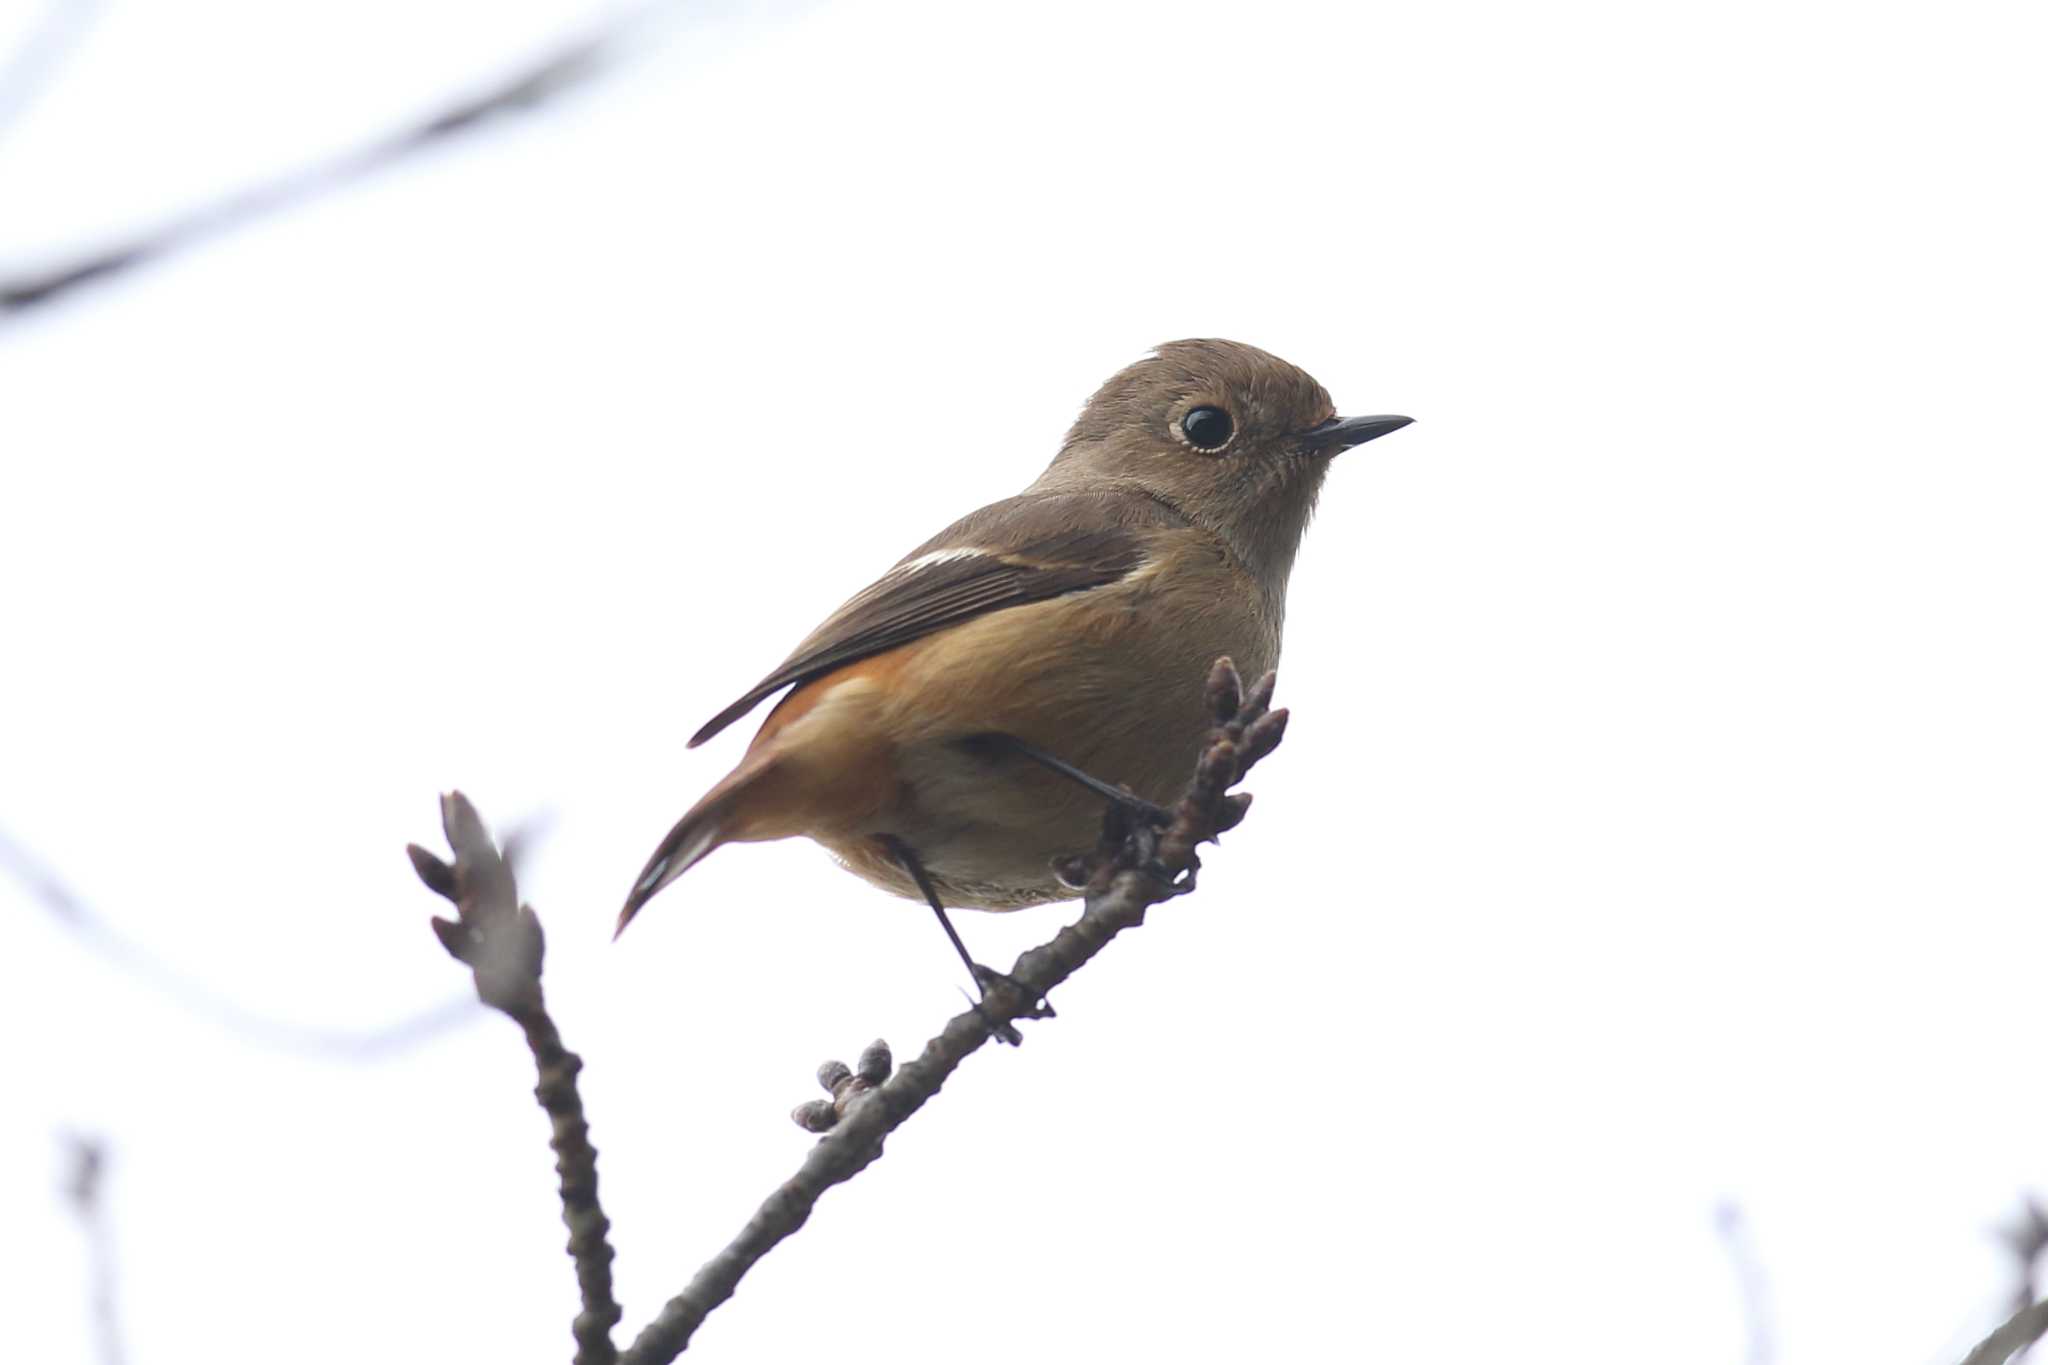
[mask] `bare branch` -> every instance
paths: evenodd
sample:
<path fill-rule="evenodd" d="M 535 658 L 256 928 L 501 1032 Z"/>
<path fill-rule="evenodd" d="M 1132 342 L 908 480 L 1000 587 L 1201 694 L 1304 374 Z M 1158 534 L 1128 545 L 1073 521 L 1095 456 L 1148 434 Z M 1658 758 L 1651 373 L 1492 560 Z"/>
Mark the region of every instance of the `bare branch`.
<path fill-rule="evenodd" d="M 1777 1356 L 1770 1307 L 1769 1282 L 1756 1251 L 1746 1218 L 1740 1206 L 1728 1201 L 1717 1209 L 1716 1223 L 1741 1299 L 1748 1338 L 1747 1365 L 1771 1365 Z"/>
<path fill-rule="evenodd" d="M 2044 1257 L 2048 1255 L 2048 1212 L 2037 1199 L 2030 1196 L 2025 1200 L 2020 1214 L 2013 1224 L 2001 1230 L 2001 1237 L 2014 1260 L 2016 1273 L 2014 1291 L 2010 1301 L 2015 1312 L 2023 1312 L 2036 1300 L 2039 1271 Z M 2032 1346 L 2023 1344 L 2011 1358 L 2015 1365 L 2027 1355 Z"/>
<path fill-rule="evenodd" d="M 25 890 L 89 949 L 190 1012 L 207 1019 L 244 1040 L 278 1050 L 354 1064 L 380 1062 L 409 1051 L 472 1022 L 479 1013 L 468 998 L 456 998 L 367 1032 L 351 1032 L 307 1027 L 270 1018 L 221 996 L 215 990 L 156 958 L 115 931 L 108 920 L 15 841 L 0 830 L 0 868 L 12 874 Z"/>
<path fill-rule="evenodd" d="M 119 1318 L 117 1283 L 112 1240 L 112 1225 L 106 1214 L 104 1192 L 107 1152 L 104 1143 L 95 1137 L 73 1136 L 67 1139 L 70 1166 L 63 1190 L 87 1236 L 91 1259 L 91 1311 L 99 1365 L 121 1365 L 124 1355 Z"/>
<path fill-rule="evenodd" d="M 0 136 L 38 99 L 85 34 L 102 0 L 49 0 L 40 19 L 0 70 Z"/>
<path fill-rule="evenodd" d="M 50 267 L 0 279 L 0 321 L 53 301 L 90 282 L 114 276 L 286 208 L 293 207 L 364 178 L 418 152 L 475 131 L 505 115 L 532 110 L 607 70 L 627 26 L 638 15 L 615 20 L 593 33 L 570 40 L 476 94 L 455 101 L 439 111 L 332 158 L 230 194 L 214 202 L 166 220 L 126 240 Z"/>
<path fill-rule="evenodd" d="M 455 859 L 452 866 L 415 844 L 406 850 L 424 884 L 456 905 L 456 920 L 434 919 L 431 926 L 448 952 L 472 969 L 479 998 L 517 1023 L 524 1033 L 539 1075 L 535 1094 L 551 1123 L 559 1191 L 583 1307 L 572 1325 L 578 1365 L 613 1365 L 618 1356 L 610 1332 L 622 1315 L 612 1291 L 609 1223 L 599 1202 L 596 1160 L 577 1085 L 582 1060 L 565 1046 L 546 1008 L 541 983 L 545 943 L 539 920 L 519 899 L 513 870 L 491 840 L 472 804 L 459 791 L 441 798 L 443 827 Z"/>
<path fill-rule="evenodd" d="M 2048 1331 L 2048 1302 L 2041 1302 L 2021 1309 L 1988 1336 L 1963 1360 L 1962 1365 L 2005 1365 L 2019 1353 L 2028 1349 Z"/>
<path fill-rule="evenodd" d="M 1142 923 L 1149 907 L 1193 889 L 1198 860 L 1195 849 L 1242 819 L 1250 799 L 1227 792 L 1252 765 L 1280 743 L 1287 712 L 1267 710 L 1274 684 L 1270 673 L 1244 697 L 1234 668 L 1224 659 L 1210 675 L 1209 697 L 1218 721 L 1190 786 L 1165 830 L 1125 829 L 1114 810 L 1101 847 L 1073 870 L 1088 888 L 1083 914 L 1048 943 L 1024 953 L 978 1008 L 956 1015 L 919 1055 L 849 1104 L 792 1177 L 767 1198 L 736 1238 L 671 1299 L 621 1358 L 624 1365 L 667 1365 L 684 1349 L 698 1325 L 734 1292 L 745 1272 L 804 1223 L 824 1191 L 855 1176 L 881 1154 L 883 1140 L 933 1097 L 962 1061 L 1020 1018 L 1033 1017 L 1036 1003 L 1102 950 L 1118 933 Z M 872 1071 L 884 1070 L 884 1058 L 876 1057 Z"/>
<path fill-rule="evenodd" d="M 622 1314 L 611 1293 L 609 1226 L 598 1199 L 596 1162 L 576 1085 L 580 1060 L 563 1048 L 542 996 L 545 939 L 537 915 L 519 901 L 515 878 L 471 803 L 458 791 L 442 798 L 443 826 L 455 856 L 452 865 L 414 844 L 407 851 L 424 885 L 457 907 L 457 919 L 432 921 L 444 948 L 472 969 L 479 997 L 523 1028 L 541 1077 L 537 1095 L 553 1122 L 561 1200 L 583 1303 L 574 1325 L 578 1365 L 669 1365 L 708 1314 L 731 1296 L 748 1269 L 805 1223 L 822 1193 L 857 1174 L 881 1154 L 883 1140 L 935 1095 L 965 1058 L 1024 1019 L 1049 1017 L 1039 1002 L 1123 931 L 1142 923 L 1149 907 L 1193 890 L 1200 863 L 1196 850 L 1242 820 L 1251 798 L 1228 790 L 1282 739 L 1288 713 L 1268 710 L 1275 680 L 1269 673 L 1246 694 L 1229 659 L 1212 669 L 1207 695 L 1215 723 L 1191 784 L 1163 827 L 1132 823 L 1122 807 L 1111 807 L 1098 848 L 1061 868 L 1069 884 L 1086 888 L 1083 913 L 1048 943 L 1022 954 L 1006 978 L 994 979 L 980 1005 L 953 1018 L 918 1057 L 894 1071 L 888 1048 L 879 1042 L 862 1052 L 857 1069 L 829 1062 L 818 1078 L 835 1099 L 800 1107 L 793 1116 L 802 1127 L 824 1133 L 794 1176 L 769 1196 L 733 1241 L 701 1269 L 622 1353 L 609 1335 Z"/>

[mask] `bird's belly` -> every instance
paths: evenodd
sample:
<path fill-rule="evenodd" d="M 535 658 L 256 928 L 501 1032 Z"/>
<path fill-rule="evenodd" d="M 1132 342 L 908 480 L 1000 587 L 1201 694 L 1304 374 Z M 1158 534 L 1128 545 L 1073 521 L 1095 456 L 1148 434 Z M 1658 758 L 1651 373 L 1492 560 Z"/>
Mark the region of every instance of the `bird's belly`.
<path fill-rule="evenodd" d="M 1091 849 L 1098 840 L 1107 803 L 1104 798 L 1019 756 L 994 754 L 958 743 L 933 743 L 899 756 L 899 768 L 907 777 L 905 799 L 892 814 L 902 837 L 951 896 L 949 903 L 971 908 L 1007 909 L 1070 897 L 1076 893 L 1060 884 L 1052 872 L 1053 860 Z"/>
<path fill-rule="evenodd" d="M 993 756 L 961 744 L 935 743 L 898 753 L 902 798 L 879 818 L 874 834 L 888 834 L 911 847 L 949 907 L 1002 911 L 1071 898 L 1079 893 L 1059 883 L 1051 868 L 1055 859 L 1086 851 L 1097 843 L 1108 802 L 1100 796 L 1021 758 Z M 820 838 L 849 870 L 894 893 L 919 900 L 922 893 L 871 835 L 863 838 Z"/>
<path fill-rule="evenodd" d="M 1188 780 L 1210 722 L 1203 693 L 1208 669 L 1220 655 L 1231 654 L 1249 677 L 1273 666 L 1278 632 L 1243 625 L 1244 616 L 1168 612 L 1150 592 L 1117 588 L 1006 610 L 946 632 L 903 654 L 899 672 L 873 697 L 873 722 L 891 741 L 895 794 L 863 829 L 812 833 L 850 869 L 878 886 L 915 899 L 919 891 L 872 837 L 891 834 L 916 852 L 950 907 L 1004 910 L 1075 896 L 1051 872 L 1054 859 L 1087 851 L 1099 841 L 1106 799 L 1022 756 L 974 740 L 994 732 L 1018 738 L 1097 778 L 1160 804 L 1172 803 Z M 1214 601 L 1207 593 L 1179 595 L 1182 600 Z"/>

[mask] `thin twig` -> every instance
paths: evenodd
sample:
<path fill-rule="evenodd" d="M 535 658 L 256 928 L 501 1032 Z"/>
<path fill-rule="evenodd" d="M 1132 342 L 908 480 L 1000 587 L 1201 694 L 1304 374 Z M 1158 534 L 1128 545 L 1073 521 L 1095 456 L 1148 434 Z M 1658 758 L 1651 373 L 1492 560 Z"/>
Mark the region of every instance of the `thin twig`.
<path fill-rule="evenodd" d="M 456 101 L 437 112 L 322 162 L 228 194 L 212 203 L 162 221 L 126 240 L 50 267 L 0 279 L 0 321 L 51 302 L 90 282 L 109 278 L 275 212 L 292 207 L 363 178 L 423 150 L 471 132 L 507 114 L 531 110 L 588 81 L 609 66 L 629 25 L 644 15 L 636 12 L 569 41 L 475 94 Z"/>
<path fill-rule="evenodd" d="M 1725 1202 L 1717 1210 L 1716 1223 L 1742 1303 L 1748 1341 L 1747 1365 L 1771 1365 L 1776 1357 L 1768 1278 L 1763 1269 L 1743 1209 L 1733 1202 Z"/>
<path fill-rule="evenodd" d="M 613 1365 L 618 1356 L 610 1332 L 622 1315 L 613 1295 L 608 1221 L 599 1201 L 596 1160 L 577 1085 L 582 1060 L 566 1048 L 545 1006 L 541 977 L 546 943 L 537 916 L 519 901 L 513 870 L 491 840 L 472 804 L 458 791 L 441 798 L 443 828 L 455 857 L 452 866 L 415 844 L 406 850 L 424 884 L 456 905 L 457 920 L 433 919 L 433 929 L 451 955 L 472 968 L 478 998 L 522 1027 L 539 1076 L 535 1094 L 551 1122 L 560 1200 L 581 1297 L 581 1310 L 572 1325 L 577 1365 Z"/>
<path fill-rule="evenodd" d="M 216 1024 L 242 1040 L 286 1052 L 355 1064 L 380 1062 L 417 1048 L 475 1020 L 479 1013 L 470 999 L 457 997 L 364 1033 L 323 1029 L 273 1019 L 222 996 L 216 990 L 155 957 L 117 932 L 108 920 L 24 848 L 0 830 L 0 869 L 11 874 L 33 898 L 90 950 L 191 1013 Z"/>
<path fill-rule="evenodd" d="M 85 34 L 102 0 L 50 0 L 38 22 L 0 69 L 0 137 L 42 95 Z"/>
<path fill-rule="evenodd" d="M 120 1365 L 124 1358 L 119 1317 L 116 1268 L 113 1253 L 111 1220 L 106 1215 L 104 1190 L 107 1161 L 106 1145 L 97 1138 L 74 1136 L 67 1139 L 71 1166 L 63 1190 L 87 1237 L 91 1262 L 91 1307 L 97 1358 L 101 1365 Z"/>
<path fill-rule="evenodd" d="M 850 1179 L 881 1155 L 883 1140 L 932 1098 L 962 1061 L 1018 1019 L 1035 1016 L 1038 1002 L 1103 949 L 1118 933 L 1142 923 L 1149 907 L 1193 889 L 1197 846 L 1239 823 L 1249 804 L 1249 795 L 1229 795 L 1229 788 L 1280 742 L 1288 713 L 1268 710 L 1274 680 L 1269 673 L 1243 698 L 1235 670 L 1224 659 L 1210 676 L 1209 697 L 1218 722 L 1190 787 L 1165 831 L 1110 829 L 1090 863 L 1084 913 L 1049 943 L 1025 952 L 979 1007 L 953 1017 L 922 1053 L 860 1099 L 811 1151 L 794 1176 L 768 1197 L 733 1241 L 701 1269 L 679 1295 L 672 1298 L 621 1357 L 622 1365 L 669 1365 L 709 1313 L 730 1297 L 747 1271 L 780 1242 L 802 1227 L 823 1192 Z"/>
<path fill-rule="evenodd" d="M 2030 1196 L 2025 1201 L 2019 1218 L 2002 1232 L 2003 1239 L 2015 1262 L 2016 1274 L 2014 1291 L 2010 1301 L 2015 1312 L 2023 1311 L 2036 1300 L 2039 1272 L 2044 1256 L 2048 1256 L 2048 1212 L 2037 1199 Z M 2026 1356 L 2031 1346 L 2023 1346 L 2011 1357 L 2015 1365 Z"/>

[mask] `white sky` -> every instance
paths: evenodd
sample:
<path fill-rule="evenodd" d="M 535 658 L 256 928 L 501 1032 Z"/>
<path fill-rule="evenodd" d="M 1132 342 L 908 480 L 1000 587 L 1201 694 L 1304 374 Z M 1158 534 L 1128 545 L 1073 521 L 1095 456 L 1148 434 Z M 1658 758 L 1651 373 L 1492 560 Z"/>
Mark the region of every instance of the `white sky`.
<path fill-rule="evenodd" d="M 1068 987 L 1021 1051 L 981 1055 L 710 1322 L 697 1348 L 709 1360 L 1159 1359 L 1740 1361 L 1745 1328 L 1713 1211 L 1739 1201 L 1770 1279 L 1783 1362 L 1951 1362 L 2002 1313 L 2009 1272 L 1992 1230 L 2048 1179 L 2041 961 L 2048 948 L 2048 676 L 2042 18 L 2033 4 L 1038 4 L 688 8 L 628 72 L 555 110 L 0 330 L 0 576 L 7 585 L 0 821 L 148 949 L 246 1006 L 301 1024 L 368 1028 L 459 992 L 400 848 L 435 835 L 435 793 L 460 784 L 499 825 L 553 813 L 526 888 L 550 928 L 549 993 L 585 1073 L 630 1335 L 801 1158 L 812 1067 L 882 1034 L 908 1055 L 959 1006 L 959 969 L 926 912 L 865 888 L 798 843 L 722 851 L 610 945 L 610 917 L 653 842 L 744 746 L 745 728 L 696 753 L 683 740 L 852 589 L 950 518 L 1026 484 L 1094 384 L 1162 339 L 1229 335 L 1304 364 L 1352 411 L 1411 412 L 1418 425 L 1340 462 L 1295 579 L 1281 692 L 1297 722 L 1197 898 L 1165 908 Z M 0 1137 L 0 1359 L 86 1359 L 85 1250 L 55 1191 L 59 1131 L 106 1134 L 133 1361 L 566 1360 L 574 1295 L 526 1053 L 495 1018 L 385 1066 L 333 1065 L 251 1047 L 116 974 L 1 884 L 0 1027 L 11 1044 Z M 146 5 L 111 2 L 48 96 L 0 135 L 0 260 L 26 264 L 396 123 L 579 23 L 578 4 Z M 983 959 L 1003 964 L 1072 914 L 1063 906 L 961 925 Z"/>

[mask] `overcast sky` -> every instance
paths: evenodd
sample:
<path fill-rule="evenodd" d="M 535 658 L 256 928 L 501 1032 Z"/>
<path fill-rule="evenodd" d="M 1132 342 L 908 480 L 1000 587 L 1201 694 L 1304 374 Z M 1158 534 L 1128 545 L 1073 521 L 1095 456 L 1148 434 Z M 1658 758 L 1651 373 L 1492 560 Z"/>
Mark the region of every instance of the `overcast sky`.
<path fill-rule="evenodd" d="M 1280 691 L 1296 722 L 1196 897 L 1163 908 L 1064 989 L 1022 1049 L 981 1054 L 699 1334 L 708 1360 L 1501 1359 L 1725 1365 L 1745 1359 L 1745 1316 L 1715 1210 L 1744 1210 L 1785 1362 L 1952 1362 L 2004 1312 L 2013 1272 L 1994 1233 L 2048 1177 L 2042 960 L 2048 951 L 2048 436 L 2041 11 L 2019 3 L 1037 4 L 674 6 L 620 70 L 548 110 L 0 328 L 0 582 L 7 584 L 0 824 L 150 955 L 251 1012 L 302 1027 L 365 1031 L 460 997 L 401 847 L 437 838 L 435 794 L 460 785 L 500 829 L 548 817 L 525 887 L 549 929 L 548 991 L 584 1074 L 630 1335 L 802 1157 L 812 1068 L 882 1035 L 909 1055 L 960 1006 L 958 965 L 925 911 L 850 879 L 807 843 L 721 851 L 610 944 L 610 918 L 655 841 L 745 747 L 745 725 L 696 752 L 683 741 L 854 589 L 947 521 L 1030 481 L 1093 386 L 1161 340 L 1226 335 L 1301 363 L 1351 412 L 1409 412 L 1415 427 L 1341 458 L 1294 579 Z M 374 1065 L 318 1059 L 240 1037 L 91 954 L 14 883 L 0 883 L 2 1358 L 88 1360 L 85 1244 L 57 1194 L 61 1132 L 103 1134 L 132 1361 L 566 1360 L 574 1296 L 529 1059 L 510 1025 L 485 1017 Z M 30 266 L 404 123 L 595 16 L 575 3 L 111 3 L 34 102 L 0 129 L 0 262 Z M 1002 965 L 1073 913 L 960 917 L 977 955 Z M 0 42 L 19 41 L 43 6 L 5 0 Z"/>

